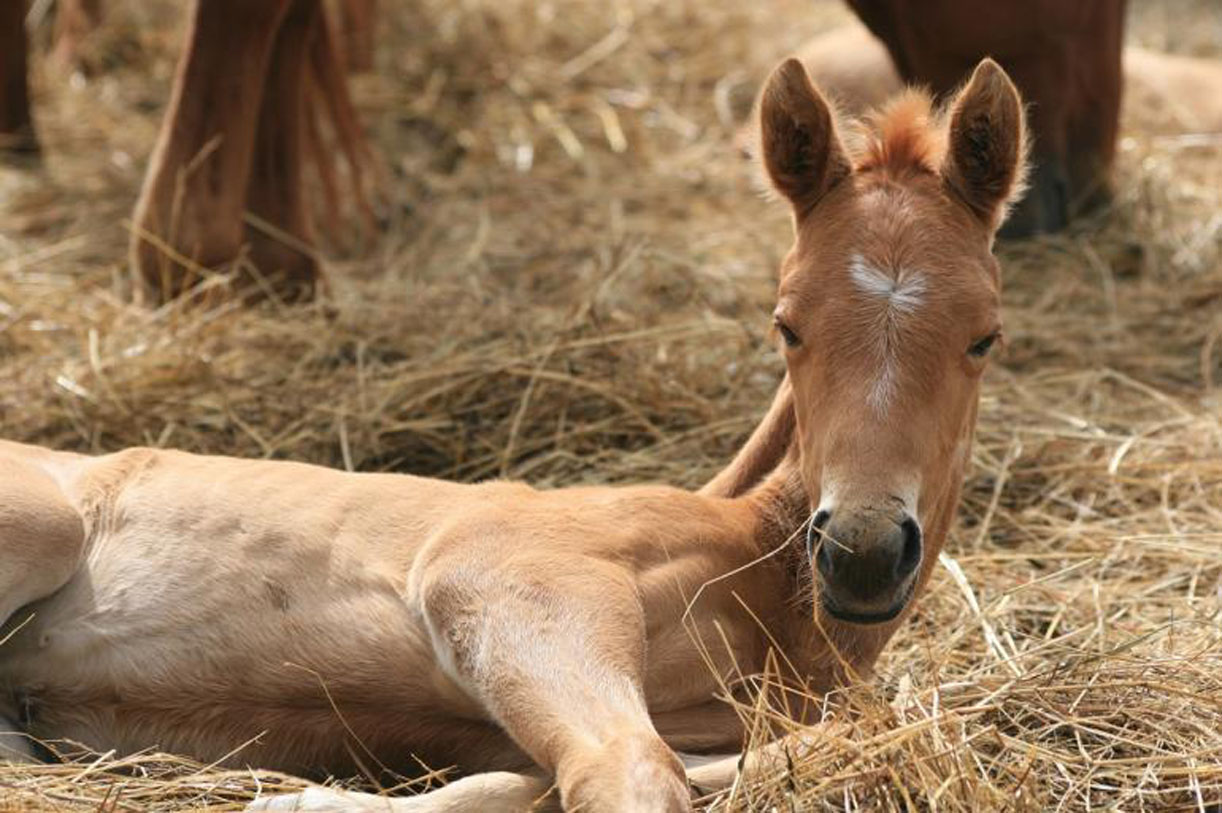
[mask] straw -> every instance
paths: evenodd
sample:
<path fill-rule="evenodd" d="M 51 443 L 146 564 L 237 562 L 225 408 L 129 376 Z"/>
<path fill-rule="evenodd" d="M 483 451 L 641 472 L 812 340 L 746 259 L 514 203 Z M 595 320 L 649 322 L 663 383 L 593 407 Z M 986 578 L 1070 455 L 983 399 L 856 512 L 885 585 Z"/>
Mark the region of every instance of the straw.
<path fill-rule="evenodd" d="M 98 72 L 77 82 L 53 76 L 35 59 L 36 114 L 47 157 L 42 175 L 0 168 L 0 416 L 6 438 L 95 453 L 141 444 L 469 480 L 505 476 L 551 485 L 656 481 L 695 487 L 726 463 L 768 404 L 782 367 L 767 338 L 776 269 L 791 240 L 785 207 L 763 200 L 734 145 L 735 131 L 770 66 L 848 13 L 836 2 L 432 0 L 383 5 L 376 73 L 352 79 L 359 113 L 388 169 L 380 236 L 351 240 L 365 226 L 354 219 L 321 244 L 334 292 L 317 305 L 246 307 L 200 294 L 203 305 L 140 309 L 125 300 L 127 223 L 167 93 L 182 24 L 179 3 L 110 2 L 91 47 Z M 1203 810 L 1222 802 L 1222 234 L 1222 141 L 1150 136 L 1139 111 L 1128 112 L 1119 151 L 1114 208 L 1060 236 L 1003 247 L 1006 348 L 985 380 L 977 442 L 957 525 L 916 613 L 886 648 L 873 679 L 830 697 L 827 713 L 851 734 L 803 732 L 816 746 L 739 779 L 732 797 L 705 800 L 719 810 Z M 302 786 L 278 774 L 205 766 L 150 751 L 134 756 L 84 754 L 65 764 L 0 767 L 0 805 L 8 809 L 175 810 L 237 807 L 254 795 Z M 1150 2 L 1133 11 L 1131 39 L 1222 56 L 1217 8 L 1206 2 Z M 787 724 L 765 695 L 743 707 L 761 733 Z"/>

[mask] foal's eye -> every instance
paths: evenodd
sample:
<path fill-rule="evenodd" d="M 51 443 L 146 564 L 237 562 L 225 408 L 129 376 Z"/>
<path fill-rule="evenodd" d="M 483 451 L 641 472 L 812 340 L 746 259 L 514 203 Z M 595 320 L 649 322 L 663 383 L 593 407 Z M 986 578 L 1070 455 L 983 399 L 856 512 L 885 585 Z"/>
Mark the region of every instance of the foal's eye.
<path fill-rule="evenodd" d="M 968 354 L 973 357 L 982 358 L 986 356 L 994 345 L 999 336 L 999 332 L 995 332 L 973 343 L 968 349 Z"/>
<path fill-rule="evenodd" d="M 778 319 L 774 323 L 776 328 L 781 335 L 786 345 L 791 348 L 796 347 L 800 344 L 800 340 L 796 333 L 785 324 Z"/>

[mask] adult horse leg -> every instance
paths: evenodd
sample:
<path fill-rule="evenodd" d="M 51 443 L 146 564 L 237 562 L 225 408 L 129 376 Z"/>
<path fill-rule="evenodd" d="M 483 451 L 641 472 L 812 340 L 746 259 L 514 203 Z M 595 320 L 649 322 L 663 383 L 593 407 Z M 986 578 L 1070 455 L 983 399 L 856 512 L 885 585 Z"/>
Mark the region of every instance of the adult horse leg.
<path fill-rule="evenodd" d="M 347 70 L 354 73 L 371 71 L 373 67 L 375 47 L 375 35 L 377 11 L 376 0 L 348 0 L 339 5 L 338 16 L 343 46 L 342 50 L 343 60 Z"/>
<path fill-rule="evenodd" d="M 306 118 L 317 128 L 320 119 L 328 119 L 336 146 L 346 162 L 354 203 L 367 229 L 372 233 L 378 224 L 370 201 L 383 198 L 376 181 L 377 161 L 362 128 L 348 89 L 336 35 L 328 15 L 324 14 L 313 36 L 310 49 L 311 100 L 313 109 L 306 111 Z M 314 138 L 312 159 L 325 181 L 330 176 L 329 186 L 334 187 L 335 150 L 328 151 L 320 138 Z M 343 8 L 349 9 L 351 4 L 344 4 Z"/>
<path fill-rule="evenodd" d="M 38 758 L 30 740 L 23 732 L 18 722 L 0 713 L 0 764 L 7 763 L 30 763 L 37 762 Z"/>
<path fill-rule="evenodd" d="M 1111 170 L 1114 163 L 1119 129 L 1123 82 L 1123 41 L 1126 0 L 1109 0 L 1086 7 L 1090 18 L 1086 27 L 1095 46 L 1081 58 L 1072 62 L 1075 102 L 1066 118 L 1067 140 L 1067 173 L 1069 181 L 1071 218 L 1111 201 Z"/>
<path fill-rule="evenodd" d="M 100 25 L 102 14 L 102 0 L 58 0 L 55 13 L 54 45 L 49 59 L 62 70 L 70 71 L 82 68 L 82 44 Z"/>
<path fill-rule="evenodd" d="M 241 249 L 244 233 L 243 217 L 255 148 L 256 127 L 264 92 L 264 79 L 276 40 L 276 34 L 291 1 L 197 0 L 192 12 L 186 53 L 181 57 L 170 100 L 133 217 L 132 262 L 139 300 L 159 303 L 172 299 L 200 281 L 207 271 L 235 260 Z"/>
<path fill-rule="evenodd" d="M 28 42 L 25 27 L 25 3 L 20 0 L 4 0 L 0 5 L 0 153 L 7 153 L 20 158 L 33 159 L 39 154 L 39 147 L 30 113 L 27 67 Z"/>
<path fill-rule="evenodd" d="M 311 247 L 312 235 L 302 185 L 309 47 L 324 23 L 322 0 L 293 0 L 278 31 L 266 76 L 255 141 L 255 149 L 246 203 L 252 217 L 247 225 L 247 236 L 251 249 L 251 258 L 259 276 L 259 284 L 270 286 L 262 292 L 288 300 L 310 299 L 314 294 L 320 268 Z"/>

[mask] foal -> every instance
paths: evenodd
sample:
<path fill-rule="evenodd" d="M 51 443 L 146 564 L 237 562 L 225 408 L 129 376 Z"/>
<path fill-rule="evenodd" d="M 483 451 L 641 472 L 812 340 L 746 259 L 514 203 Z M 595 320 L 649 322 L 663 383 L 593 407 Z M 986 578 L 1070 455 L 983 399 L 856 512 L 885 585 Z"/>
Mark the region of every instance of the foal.
<path fill-rule="evenodd" d="M 709 753 L 739 749 L 744 735 L 736 713 L 713 696 L 724 687 L 741 693 L 778 646 L 810 690 L 828 691 L 850 670 L 865 675 L 927 580 L 951 520 L 972 437 L 980 376 L 1000 329 L 998 267 L 990 252 L 994 233 L 1021 177 L 1024 143 L 1020 98 L 999 66 L 985 60 L 952 104 L 945 126 L 932 120 L 925 97 L 906 95 L 881 114 L 861 150 L 846 150 L 831 110 L 792 59 L 770 77 L 761 108 L 762 151 L 773 186 L 792 203 L 797 240 L 782 264 L 775 325 L 789 372 L 768 416 L 731 467 L 700 494 L 662 486 L 588 487 L 543 492 L 509 481 L 462 485 L 401 475 L 350 474 L 294 463 L 239 460 L 144 448 L 93 458 L 9 443 L 0 444 L 0 649 L 0 713 L 8 718 L 9 744 L 66 738 L 120 753 L 150 747 L 316 775 L 370 769 L 410 771 L 417 759 L 475 774 L 422 797 L 388 799 L 320 790 L 258 802 L 265 807 L 521 810 L 555 784 L 565 809 L 687 811 L 690 793 L 676 749 Z"/>

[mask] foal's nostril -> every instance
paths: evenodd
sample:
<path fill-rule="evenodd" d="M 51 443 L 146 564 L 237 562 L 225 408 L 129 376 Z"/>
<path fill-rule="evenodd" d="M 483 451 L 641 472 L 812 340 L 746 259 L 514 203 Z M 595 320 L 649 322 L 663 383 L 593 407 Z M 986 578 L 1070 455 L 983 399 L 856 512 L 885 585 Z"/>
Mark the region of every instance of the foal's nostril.
<path fill-rule="evenodd" d="M 915 570 L 921 561 L 922 553 L 921 529 L 913 518 L 907 517 L 901 524 L 901 529 L 903 536 L 903 543 L 900 557 L 896 564 L 896 578 L 903 579 Z"/>
<path fill-rule="evenodd" d="M 830 512 L 821 509 L 812 517 L 807 529 L 806 543 L 808 557 L 816 558 L 816 565 L 825 576 L 831 573 L 831 560 L 826 545 L 820 544 L 823 539 L 823 530 L 826 526 L 830 518 Z"/>
<path fill-rule="evenodd" d="M 832 579 L 834 567 L 829 544 L 821 544 L 818 549 L 815 558 L 816 567 L 821 576 L 825 579 Z"/>

